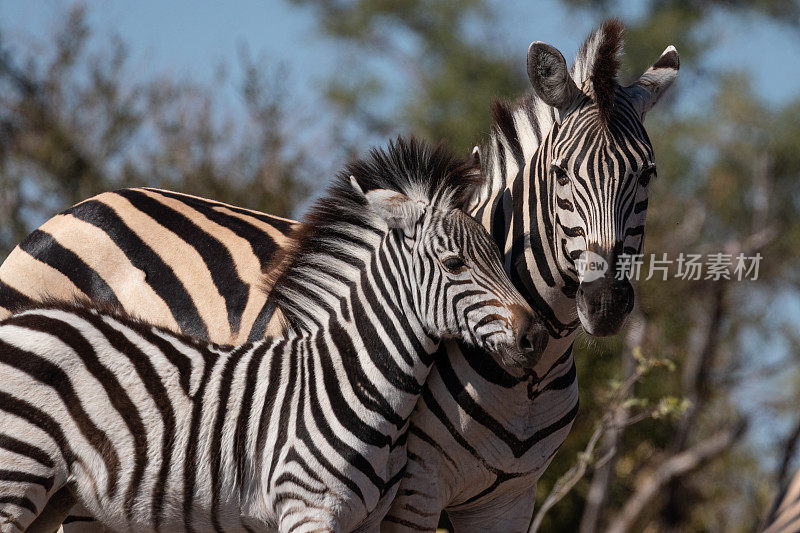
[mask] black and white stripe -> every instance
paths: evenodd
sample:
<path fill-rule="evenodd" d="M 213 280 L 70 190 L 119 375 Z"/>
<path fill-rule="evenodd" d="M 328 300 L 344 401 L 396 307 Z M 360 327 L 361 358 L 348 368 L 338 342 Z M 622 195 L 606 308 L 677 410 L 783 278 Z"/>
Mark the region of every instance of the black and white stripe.
<path fill-rule="evenodd" d="M 277 252 L 288 243 L 287 236 L 296 222 L 202 198 L 158 189 L 138 188 L 104 193 L 80 203 L 51 219 L 24 239 L 12 252 L 0 268 L 0 319 L 45 297 L 67 300 L 77 297 L 124 308 L 130 311 L 146 308 L 148 319 L 171 329 L 217 342 L 233 344 L 263 338 L 269 313 L 264 307 L 266 295 L 257 282 Z"/>
<path fill-rule="evenodd" d="M 491 137 L 478 151 L 487 181 L 468 211 L 487 228 L 503 250 L 506 271 L 546 325 L 551 336 L 542 359 L 533 369 L 518 372 L 484 360 L 477 351 L 448 344 L 448 358 L 437 362 L 429 377 L 409 429 L 409 468 L 383 529 L 430 530 L 436 527 L 439 510 L 445 508 L 457 531 L 526 531 L 533 512 L 536 483 L 566 437 L 578 408 L 578 390 L 572 345 L 581 322 L 587 331 L 618 328 L 629 311 L 624 304 L 605 317 L 601 310 L 615 307 L 603 298 L 622 291 L 609 277 L 584 284 L 574 262 L 587 249 L 607 259 L 613 277 L 615 260 L 621 252 L 635 253 L 642 249 L 649 180 L 654 173 L 653 150 L 642 124 L 644 114 L 677 76 L 678 58 L 673 46 L 634 84 L 622 88 L 615 80 L 622 35 L 621 23 L 611 20 L 589 36 L 569 72 L 559 51 L 537 42 L 531 46 L 527 63 L 535 91 L 514 104 L 494 104 Z M 579 316 L 584 302 L 587 316 Z M 552 93 L 559 82 L 562 92 Z"/>
<path fill-rule="evenodd" d="M 503 271 L 497 247 L 482 227 L 458 209 L 475 186 L 467 168 L 440 150 L 402 141 L 349 166 L 328 195 L 313 208 L 286 257 L 273 271 L 271 302 L 283 311 L 286 334 L 236 346 L 212 345 L 122 315 L 60 304 L 47 305 L 15 314 L 0 325 L 0 531 L 22 531 L 43 511 L 50 496 L 64 488 L 104 525 L 115 530 L 210 531 L 250 531 L 274 528 L 284 531 L 376 529 L 395 492 L 406 461 L 405 436 L 409 419 L 442 338 L 455 338 L 488 354 L 522 363 L 537 359 L 528 337 L 537 330 L 532 311 Z"/>
<path fill-rule="evenodd" d="M 613 259 L 621 251 L 641 250 L 648 197 L 648 183 L 653 174 L 652 147 L 642 126 L 644 114 L 677 77 L 678 55 L 672 46 L 632 85 L 620 88 L 613 79 L 622 28 L 612 21 L 590 35 L 572 66 L 565 103 L 548 93 L 552 106 L 536 92 L 514 104 L 495 104 L 491 137 L 479 152 L 486 183 L 470 204 L 470 212 L 492 235 L 504 254 L 505 269 L 547 326 L 551 336 L 543 360 L 530 372 L 513 372 L 482 357 L 482 353 L 447 343 L 448 357 L 439 360 L 426 385 L 411 430 L 412 458 L 399 501 L 385 526 L 400 525 L 429 530 L 435 527 L 439 511 L 445 507 L 458 526 L 489 524 L 491 530 L 500 526 L 499 517 L 507 518 L 508 529 L 521 528 L 530 516 L 536 482 L 567 434 L 577 410 L 578 393 L 571 348 L 580 321 L 575 301 L 581 285 L 574 261 L 587 248 Z M 41 229 L 62 247 L 76 254 L 105 280 L 126 310 L 162 309 L 161 297 L 149 287 L 153 278 L 124 259 L 136 251 L 97 236 L 95 227 L 80 224 L 70 217 L 56 217 Z M 66 299 L 82 292 L 43 257 L 53 241 L 32 236 L 28 248 L 42 251 L 36 257 L 18 247 L 0 268 L 0 306 L 46 295 Z M 174 271 L 180 286 L 193 295 L 207 289 L 223 292 L 202 269 L 216 257 L 203 256 L 186 240 L 179 245 L 158 247 L 145 242 Z M 229 343 L 227 335 L 204 317 L 227 317 L 222 297 L 192 299 L 212 340 Z M 607 291 L 594 291 L 596 299 L 581 298 L 586 310 L 582 318 L 614 322 L 618 328 L 627 312 L 623 304 L 609 317 L 595 311 Z M 108 232 L 131 231 L 137 210 L 128 201 L 113 205 L 121 220 L 107 219 Z M 261 302 L 242 318 L 239 337 L 247 338 L 247 325 L 261 333 L 272 310 Z M 208 215 L 187 202 L 175 209 L 202 227 L 206 227 Z M 268 221 L 260 229 L 267 242 L 282 246 L 281 227 Z M 537 79 L 536 58 L 562 59 L 545 46 L 533 46 L 532 82 Z M 168 312 L 153 312 L 152 319 L 172 330 L 189 327 L 174 320 Z M 248 286 L 251 299 L 262 277 L 239 267 L 240 277 Z M 165 225 L 148 229 L 148 237 L 156 242 L 163 234 L 181 237 Z M 265 264 L 272 258 L 272 250 L 251 248 L 253 253 Z M 106 302 L 105 291 L 89 287 L 87 297 Z M 233 251 L 225 235 L 206 233 Z M 211 210 L 235 209 L 208 201 Z M 154 198 L 175 193 L 147 190 Z M 93 242 L 92 253 L 81 247 L 84 242 Z M 596 101 L 595 81 L 603 97 Z"/>

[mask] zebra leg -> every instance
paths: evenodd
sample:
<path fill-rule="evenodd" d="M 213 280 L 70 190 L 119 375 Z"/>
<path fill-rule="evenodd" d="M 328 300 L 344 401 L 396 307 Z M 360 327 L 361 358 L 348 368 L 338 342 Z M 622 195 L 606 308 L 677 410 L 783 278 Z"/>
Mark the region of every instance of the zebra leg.
<path fill-rule="evenodd" d="M 478 505 L 471 505 L 467 508 L 452 510 L 448 509 L 447 512 L 456 533 L 493 531 L 514 532 L 527 532 L 534 510 L 536 485 L 509 498 L 498 498 L 483 502 Z"/>
<path fill-rule="evenodd" d="M 68 485 L 63 487 L 53 494 L 38 517 L 33 521 L 26 531 L 26 533 L 51 533 L 58 530 L 59 527 L 77 501 L 77 498 L 71 489 Z"/>
<path fill-rule="evenodd" d="M 63 533 L 99 533 L 109 531 L 99 521 L 95 520 L 92 514 L 81 504 L 79 503 L 70 509 L 68 515 L 62 523 Z"/>

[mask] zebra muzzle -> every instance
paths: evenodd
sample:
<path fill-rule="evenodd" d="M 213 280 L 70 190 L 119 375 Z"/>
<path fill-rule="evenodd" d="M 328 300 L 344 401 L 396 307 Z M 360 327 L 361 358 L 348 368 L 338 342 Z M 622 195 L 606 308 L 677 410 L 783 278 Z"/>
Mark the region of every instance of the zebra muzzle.
<path fill-rule="evenodd" d="M 596 336 L 608 336 L 616 334 L 621 328 L 633 307 L 634 299 L 634 293 L 632 285 L 627 279 L 619 280 L 606 277 L 589 283 L 581 283 L 576 295 L 576 301 L 579 317 L 584 328 L 589 334 Z"/>
<path fill-rule="evenodd" d="M 512 358 L 515 363 L 528 367 L 535 366 L 540 360 L 548 342 L 549 334 L 546 329 L 531 309 L 526 306 L 516 304 L 512 306 L 513 315 L 512 324 L 514 331 L 516 353 Z"/>

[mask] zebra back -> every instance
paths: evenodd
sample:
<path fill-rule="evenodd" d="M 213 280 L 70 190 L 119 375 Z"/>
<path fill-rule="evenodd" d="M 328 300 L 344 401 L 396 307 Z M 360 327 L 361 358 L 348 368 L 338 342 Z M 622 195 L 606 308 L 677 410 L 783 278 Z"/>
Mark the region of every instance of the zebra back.
<path fill-rule="evenodd" d="M 288 241 L 288 235 L 296 223 L 290 220 L 190 195 L 149 188 L 136 188 L 104 193 L 80 203 L 49 220 L 23 240 L 0 267 L 0 318 L 46 297 L 67 301 L 78 298 L 119 307 L 135 315 L 145 308 L 147 321 L 214 342 L 234 344 L 263 337 L 273 309 L 265 307 L 267 294 L 261 289 L 262 273 Z"/>

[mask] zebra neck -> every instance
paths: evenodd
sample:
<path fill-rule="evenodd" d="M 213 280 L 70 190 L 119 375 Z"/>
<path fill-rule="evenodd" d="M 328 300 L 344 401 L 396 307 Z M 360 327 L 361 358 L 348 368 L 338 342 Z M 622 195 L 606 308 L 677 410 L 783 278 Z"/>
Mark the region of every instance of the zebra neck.
<path fill-rule="evenodd" d="M 487 181 L 480 194 L 471 204 L 470 214 L 486 228 L 504 253 L 505 267 L 515 285 L 542 317 L 552 336 L 560 338 L 573 335 L 578 327 L 574 298 L 577 285 L 574 277 L 559 268 L 557 244 L 554 238 L 554 183 L 550 171 L 550 145 L 556 129 L 555 110 L 534 97 L 528 96 L 512 106 L 502 106 L 494 110 L 495 120 L 489 140 L 481 152 L 482 169 Z"/>
<path fill-rule="evenodd" d="M 433 355 L 438 348 L 439 340 L 428 335 L 419 320 L 409 275 L 398 270 L 400 266 L 384 248 L 364 258 L 364 263 L 340 264 L 339 277 L 318 275 L 305 283 L 307 311 L 299 321 L 294 322 L 293 329 L 298 337 L 312 340 L 312 345 L 307 355 L 312 360 L 320 356 L 333 363 L 333 368 L 344 368 L 354 389 L 373 391 L 376 383 L 380 383 L 381 406 L 405 418 L 410 414 L 433 362 Z M 392 272 L 378 270 L 377 264 L 381 264 Z"/>

